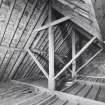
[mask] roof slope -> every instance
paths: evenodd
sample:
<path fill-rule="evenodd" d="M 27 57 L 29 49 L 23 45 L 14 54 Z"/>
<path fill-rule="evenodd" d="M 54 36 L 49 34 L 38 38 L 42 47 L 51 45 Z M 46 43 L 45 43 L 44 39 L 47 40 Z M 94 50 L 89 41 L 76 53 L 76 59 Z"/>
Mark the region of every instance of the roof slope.
<path fill-rule="evenodd" d="M 92 1 L 90 0 L 54 0 L 52 1 L 53 3 L 53 7 L 58 11 L 64 15 L 66 16 L 70 16 L 72 21 L 80 27 L 86 31 L 90 34 L 96 37 L 100 40 L 102 40 L 102 35 L 101 35 L 97 20 L 96 19 L 95 13 L 94 10 L 92 3 Z"/>
<path fill-rule="evenodd" d="M 105 40 L 105 0 L 92 0 L 95 11 L 97 20 L 98 20 L 99 25 L 103 38 L 104 42 Z"/>

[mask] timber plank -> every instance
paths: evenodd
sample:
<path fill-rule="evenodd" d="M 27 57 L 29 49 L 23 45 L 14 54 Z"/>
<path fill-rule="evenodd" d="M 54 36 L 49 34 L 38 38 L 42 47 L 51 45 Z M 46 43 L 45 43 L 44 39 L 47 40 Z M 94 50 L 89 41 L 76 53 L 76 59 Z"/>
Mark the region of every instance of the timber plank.
<path fill-rule="evenodd" d="M 15 102 L 15 103 L 20 101 L 20 102 L 24 100 L 24 99 L 28 99 L 28 98 L 38 95 L 34 93 L 36 92 L 31 93 L 31 90 L 28 90 L 24 91 L 20 91 L 18 94 L 18 91 L 11 95 L 12 96 L 4 97 L 3 101 L 2 99 L 0 103 L 13 102 L 11 103 Z"/>
<path fill-rule="evenodd" d="M 19 55 L 19 53 L 14 51 L 12 54 L 10 61 L 6 69 L 5 68 L 5 72 L 3 78 L 4 81 L 8 79 L 8 75 L 10 71 L 14 64 L 15 61 L 16 63 L 16 60 Z"/>
<path fill-rule="evenodd" d="M 0 102 L 5 103 L 5 101 L 12 103 L 14 102 L 15 103 L 23 101 L 31 97 L 34 97 L 38 95 L 39 93 L 36 92 L 30 89 L 29 90 L 21 91 L 18 93 L 18 90 L 17 93 L 14 94 L 9 98 L 6 99 Z"/>
<path fill-rule="evenodd" d="M 4 11 L 1 13 L 1 15 L 4 15 L 3 19 L 2 19 L 2 21 L 0 21 L 0 28 L 1 30 L 0 30 L 1 32 L 0 31 L 1 35 L 0 35 L 0 43 L 1 43 L 2 39 L 4 37 L 5 31 L 6 31 L 7 25 L 8 25 L 9 21 L 10 20 L 11 14 L 12 13 L 16 0 L 12 0 L 12 2 L 10 3 L 10 6 L 8 6 L 8 8 L 7 8 L 7 5 L 6 5 L 3 3 L 3 0 L 2 0 L 2 6 L 0 6 L 1 7 L 0 10 Z M 4 21 L 3 23 L 2 21 Z M 1 20 L 1 19 L 0 20 Z"/>
<path fill-rule="evenodd" d="M 105 83 L 105 79 L 103 77 L 103 83 Z"/>
<path fill-rule="evenodd" d="M 96 99 L 97 94 L 99 90 L 99 87 L 101 86 L 93 86 L 91 90 L 86 97 L 90 99 Z"/>
<path fill-rule="evenodd" d="M 19 39 L 18 48 L 23 48 L 26 45 L 27 42 L 31 36 L 34 33 L 33 30 L 35 28 L 37 27 L 37 25 L 39 25 L 40 26 L 41 24 L 38 24 L 39 22 L 41 23 L 41 21 L 39 21 L 40 16 L 44 16 L 42 15 L 42 12 L 44 8 L 46 10 L 45 7 L 46 6 L 46 2 L 45 2 L 41 5 L 41 7 L 40 7 L 40 11 L 37 10 L 37 9 L 35 9 L 34 14 L 33 14 L 33 17 L 32 17 L 33 19 L 30 19 L 30 20 L 20 40 Z M 38 4 L 36 8 L 38 8 L 39 5 Z M 35 33 L 34 36 L 35 36 Z M 45 12 L 46 12 L 46 11 Z M 44 19 L 44 18 L 43 18 Z M 34 20 L 33 20 L 34 19 Z"/>
<path fill-rule="evenodd" d="M 30 99 L 23 102 L 18 105 L 33 105 L 34 104 L 35 105 L 49 97 L 51 96 L 46 94 L 48 93 L 44 93 L 42 94 L 41 94 L 35 97 L 30 98 Z"/>
<path fill-rule="evenodd" d="M 75 83 L 69 87 L 66 87 L 68 88 L 61 90 L 67 93 L 71 91 L 77 86 L 80 84 L 77 82 Z"/>
<path fill-rule="evenodd" d="M 79 92 L 85 85 L 80 84 L 70 92 L 68 93 L 72 94 L 75 94 Z"/>
<path fill-rule="evenodd" d="M 20 84 L 15 83 L 17 84 L 9 82 L 8 82 L 6 83 L 0 83 L 0 90 L 5 89 L 4 92 L 0 92 L 0 104 L 5 105 L 12 105 L 16 104 L 17 105 L 16 103 L 18 102 L 25 101 L 27 101 L 25 100 L 31 97 L 34 97 L 40 93 L 38 89 L 36 89 L 31 86 Z"/>
<path fill-rule="evenodd" d="M 34 12 L 34 10 L 37 0 L 34 1 L 34 0 L 33 1 L 32 3 L 28 3 L 26 8 L 20 21 L 18 24 L 18 26 L 14 33 L 14 35 L 11 41 L 10 46 L 15 47 L 16 47 L 18 42 L 21 37 L 21 36 L 25 29 L 31 17 L 33 12 Z M 33 2 L 34 2 L 34 3 L 33 4 Z"/>
<path fill-rule="evenodd" d="M 60 99 L 57 100 L 50 105 L 64 105 L 68 102 Z"/>
<path fill-rule="evenodd" d="M 26 52 L 26 54 L 23 59 L 21 63 L 20 62 L 20 66 L 19 66 L 17 71 L 15 72 L 14 79 L 15 79 L 19 78 L 20 80 L 20 77 L 24 74 L 21 72 L 25 72 L 23 70 L 25 69 L 23 69 L 25 65 L 28 61 L 29 57 L 29 56 Z M 22 57 L 23 57 L 23 56 L 22 55 Z"/>
<path fill-rule="evenodd" d="M 11 59 L 12 55 L 13 52 L 9 51 L 8 50 L 5 56 L 2 64 L 0 68 L 1 68 L 1 75 L 0 80 L 3 80 L 3 76 L 5 72 L 5 70 L 7 67 L 7 66 L 9 63 Z"/>
<path fill-rule="evenodd" d="M 74 92 L 76 88 L 77 89 L 79 86 L 79 84 L 75 85 L 77 86 L 72 87 L 68 90 L 68 94 L 69 92 L 70 94 Z"/>
<path fill-rule="evenodd" d="M 15 31 L 18 26 L 18 24 L 21 18 L 27 4 L 28 0 L 22 0 L 24 1 L 20 0 L 17 0 L 13 10 L 11 14 L 10 20 L 9 21 L 5 30 L 4 35 L 2 38 L 1 43 L 2 41 L 2 45 L 4 45 L 8 46 L 10 43 L 13 36 L 14 31 Z M 17 11 L 19 7 L 20 9 L 20 11 L 16 12 L 16 9 Z"/>
<path fill-rule="evenodd" d="M 85 96 L 89 91 L 91 87 L 90 85 L 87 85 L 76 95 L 80 96 L 85 97 Z"/>
<path fill-rule="evenodd" d="M 27 86 L 18 87 L 20 86 L 16 87 L 17 86 L 11 86 L 11 88 L 10 88 L 5 91 L 1 93 L 0 94 L 1 98 L 3 95 L 3 97 L 7 95 L 14 94 L 12 93 L 22 89 L 27 88 Z"/>
<path fill-rule="evenodd" d="M 14 75 L 17 71 L 18 65 L 20 65 L 23 59 L 21 58 L 24 58 L 24 53 L 22 52 L 21 54 L 21 51 L 17 59 L 16 60 L 15 64 L 14 65 L 10 71 L 9 76 L 10 79 L 14 77 L 16 75 Z M 18 61 L 18 59 L 19 59 L 19 60 Z"/>
<path fill-rule="evenodd" d="M 68 101 L 65 105 L 71 105 Z"/>
<path fill-rule="evenodd" d="M 37 104 L 40 105 L 50 105 L 54 102 L 59 99 L 56 95 L 53 95 L 49 97 Z"/>

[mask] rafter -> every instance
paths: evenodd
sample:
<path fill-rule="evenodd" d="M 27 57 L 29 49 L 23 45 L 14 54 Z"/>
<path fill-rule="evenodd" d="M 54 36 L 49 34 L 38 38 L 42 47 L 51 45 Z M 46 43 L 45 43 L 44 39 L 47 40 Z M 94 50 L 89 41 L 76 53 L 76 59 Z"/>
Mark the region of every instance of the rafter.
<path fill-rule="evenodd" d="M 0 45 L 2 41 L 7 28 L 9 21 L 11 17 L 11 15 L 13 11 L 16 1 L 17 0 L 13 0 L 12 4 L 11 5 L 10 9 L 7 15 L 4 27 L 2 31 L 0 42 Z"/>
<path fill-rule="evenodd" d="M 23 49 L 13 47 L 9 47 L 4 45 L 0 45 L 0 48 L 5 49 L 11 51 L 16 51 L 23 52 L 27 52 Z"/>
<path fill-rule="evenodd" d="M 71 16 L 66 16 L 62 18 L 54 21 L 55 22 L 52 22 L 49 24 L 42 26 L 38 28 L 34 29 L 33 33 L 36 32 L 43 30 L 55 25 L 59 24 L 72 18 L 73 18 L 73 16 L 69 17 Z"/>
<path fill-rule="evenodd" d="M 88 16 L 89 15 L 89 9 L 88 10 L 86 10 L 86 6 L 82 7 L 83 5 L 82 6 L 79 6 L 71 1 L 69 1 L 68 2 L 64 0 L 58 0 L 59 2 L 62 3 L 62 4 L 67 6 L 70 7 L 70 11 L 72 9 L 72 11 L 74 11 L 75 13 L 87 19 L 88 20 L 92 23 L 92 20 Z M 82 7 L 82 8 L 81 7 Z M 82 11 L 82 12 L 81 12 Z M 84 11 L 84 12 L 83 12 Z"/>
<path fill-rule="evenodd" d="M 32 34 L 33 28 L 36 28 L 38 27 L 44 23 L 44 21 L 47 18 L 46 11 L 48 11 L 45 9 L 43 13 L 41 12 L 38 17 L 37 17 L 38 19 L 34 20 L 33 24 L 27 34 L 28 34 L 29 38 L 27 39 L 27 42 L 25 44 L 23 48 L 26 49 L 29 48 L 34 40 L 35 36 L 37 35 L 38 32 L 36 32 Z M 19 57 L 18 57 L 16 64 L 13 67 L 11 71 L 12 71 L 10 75 L 10 78 L 12 78 L 13 75 L 14 75 L 14 73 L 15 73 L 18 67 L 22 61 L 22 59 L 24 59 L 24 58 L 27 53 L 27 52 L 25 53 L 21 52 Z M 43 5 L 42 9 L 44 9 L 46 5 L 46 3 Z M 28 25 L 29 22 L 27 24 Z M 41 15 L 41 18 L 40 15 Z M 36 21 L 38 21 L 36 22 Z M 36 23 L 38 23 L 36 24 Z M 42 10 L 41 10 L 42 11 Z M 25 28 L 26 29 L 26 28 Z"/>
<path fill-rule="evenodd" d="M 65 0 L 65 1 L 68 6 L 67 2 L 68 3 L 75 5 L 77 8 L 86 12 L 89 13 L 89 10 L 86 6 L 86 0 L 82 1 L 84 0 L 81 0 L 83 4 L 81 6 L 81 3 L 77 2 L 77 3 L 73 0 L 69 1 L 71 0 Z M 61 0 L 57 0 L 59 1 Z M 63 1 L 64 0 L 62 0 L 62 1 Z"/>
<path fill-rule="evenodd" d="M 33 13 L 34 13 L 34 9 L 37 2 L 37 0 L 35 0 L 30 10 L 29 14 L 27 18 L 26 21 L 25 21 L 26 23 L 24 25 L 22 31 L 20 31 L 21 33 L 19 33 L 20 35 L 19 36 L 20 36 L 20 40 L 23 34 L 25 29 L 26 29 L 28 23 L 28 24 Z M 17 26 L 14 32 L 13 32 L 13 36 L 9 44 L 9 46 L 11 45 L 17 31 L 18 33 L 19 26 L 21 21 L 21 22 L 23 17 L 21 16 L 21 18 L 19 22 L 17 22 Z M 25 10 L 22 15 L 24 15 L 25 11 L 27 11 L 27 8 L 29 4 L 27 4 L 27 6 Z M 19 39 L 15 46 L 17 47 L 18 44 L 19 42 Z M 21 36 L 20 35 L 21 35 Z"/>
<path fill-rule="evenodd" d="M 28 0 L 26 0 L 26 3 L 23 7 L 20 14 L 19 14 L 17 18 L 18 18 L 14 26 L 14 31 L 16 31 L 18 26 L 20 22 L 24 12 L 28 3 Z M 6 29 L 7 31 L 8 27 L 11 17 L 13 9 L 14 8 L 12 8 L 10 16 L 8 20 L 8 24 L 7 22 L 3 35 L 1 41 L 1 45 L 3 41 L 3 39 L 5 36 L 6 32 L 7 33 Z M 10 36 L 9 34 L 10 38 L 11 39 L 13 38 L 11 37 L 15 34 L 12 34 L 15 32 L 12 32 Z M 12 40 L 8 40 L 8 43 L 12 42 L 10 41 Z M 9 44 L 6 45 L 9 46 Z"/>
<path fill-rule="evenodd" d="M 70 35 L 72 31 L 73 27 L 73 26 L 72 24 L 68 30 L 68 34 L 67 35 L 65 34 L 66 35 L 64 39 L 59 43 L 58 44 L 56 50 L 55 48 L 55 52 L 59 50 L 59 49 L 62 45 L 67 39 Z M 70 32 L 70 33 L 69 34 L 69 32 Z"/>
<path fill-rule="evenodd" d="M 39 50 L 35 48 L 30 50 L 34 53 L 43 54 L 48 54 L 48 52 L 46 51 Z"/>
<path fill-rule="evenodd" d="M 87 77 L 92 78 L 101 78 L 105 79 L 105 76 L 91 76 L 79 75 L 79 76 L 84 78 L 86 77 L 89 78 Z"/>

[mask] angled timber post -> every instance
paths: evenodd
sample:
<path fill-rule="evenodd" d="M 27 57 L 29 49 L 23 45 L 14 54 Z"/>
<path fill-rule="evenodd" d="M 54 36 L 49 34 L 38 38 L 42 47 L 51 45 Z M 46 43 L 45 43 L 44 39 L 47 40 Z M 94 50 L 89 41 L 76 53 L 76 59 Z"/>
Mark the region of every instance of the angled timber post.
<path fill-rule="evenodd" d="M 55 81 L 54 74 L 55 76 L 54 69 L 54 35 L 52 33 L 52 26 L 49 26 L 48 31 L 49 37 L 48 35 L 49 43 L 49 76 L 48 83 L 48 87 L 50 91 L 54 91 L 55 89 Z M 49 1 L 49 25 L 51 22 L 51 13 L 52 15 L 51 10 L 51 4 L 50 0 Z"/>
<path fill-rule="evenodd" d="M 73 30 L 72 35 L 72 58 L 74 58 L 76 54 L 76 39 L 75 30 Z M 76 61 L 75 59 L 72 63 L 72 79 L 75 79 L 76 75 Z"/>

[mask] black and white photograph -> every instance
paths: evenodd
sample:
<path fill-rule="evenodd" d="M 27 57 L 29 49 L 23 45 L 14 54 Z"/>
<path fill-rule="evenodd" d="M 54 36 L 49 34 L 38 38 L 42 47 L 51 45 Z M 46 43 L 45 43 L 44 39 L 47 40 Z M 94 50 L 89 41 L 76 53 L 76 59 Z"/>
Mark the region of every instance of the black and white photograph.
<path fill-rule="evenodd" d="M 0 0 L 0 105 L 105 105 L 105 0 Z"/>

